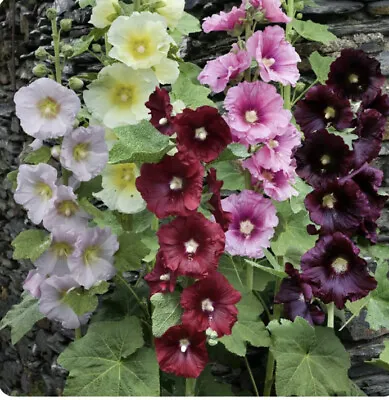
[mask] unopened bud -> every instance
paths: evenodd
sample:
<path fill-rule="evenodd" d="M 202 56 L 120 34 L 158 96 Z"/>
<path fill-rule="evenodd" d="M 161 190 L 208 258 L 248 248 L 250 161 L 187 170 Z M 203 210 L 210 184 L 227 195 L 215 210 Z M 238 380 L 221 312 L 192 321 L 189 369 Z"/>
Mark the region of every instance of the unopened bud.
<path fill-rule="evenodd" d="M 68 82 L 71 89 L 76 91 L 82 89 L 84 85 L 84 82 L 80 79 L 74 76 L 70 78 Z"/>
<path fill-rule="evenodd" d="M 301 20 L 303 18 L 303 14 L 301 13 L 297 13 L 296 18 L 296 19 Z"/>
<path fill-rule="evenodd" d="M 217 332 L 210 328 L 207 328 L 206 332 L 205 332 L 207 336 L 211 339 L 217 339 L 218 337 L 218 336 Z"/>
<path fill-rule="evenodd" d="M 100 44 L 98 44 L 96 43 L 92 45 L 92 51 L 96 53 L 100 53 L 102 52 L 102 48 Z"/>
<path fill-rule="evenodd" d="M 296 3 L 295 1 L 294 8 L 297 11 L 302 11 L 304 8 L 304 1 L 297 1 Z"/>
<path fill-rule="evenodd" d="M 59 159 L 60 155 L 60 146 L 58 145 L 56 145 L 51 148 L 51 156 L 56 159 Z"/>
<path fill-rule="evenodd" d="M 51 21 L 55 20 L 57 16 L 57 11 L 53 8 L 49 8 L 48 10 L 47 8 L 46 14 L 47 18 Z"/>
<path fill-rule="evenodd" d="M 35 57 L 38 59 L 45 59 L 47 58 L 49 54 L 43 47 L 39 47 L 35 52 Z"/>
<path fill-rule="evenodd" d="M 71 45 L 67 44 L 63 45 L 61 50 L 63 55 L 66 57 L 71 57 L 73 54 L 73 47 Z"/>
<path fill-rule="evenodd" d="M 306 86 L 307 85 L 303 82 L 297 82 L 296 86 L 295 87 L 296 92 L 298 93 L 302 93 Z"/>
<path fill-rule="evenodd" d="M 45 64 L 37 64 L 33 69 L 32 71 L 35 76 L 40 78 L 43 77 L 47 76 L 47 75 L 49 71 Z"/>
<path fill-rule="evenodd" d="M 212 346 L 216 346 L 218 344 L 218 340 L 216 339 L 208 339 L 208 345 Z"/>
<path fill-rule="evenodd" d="M 72 20 L 70 19 L 62 19 L 60 22 L 60 26 L 63 31 L 67 32 L 71 30 L 72 28 Z"/>

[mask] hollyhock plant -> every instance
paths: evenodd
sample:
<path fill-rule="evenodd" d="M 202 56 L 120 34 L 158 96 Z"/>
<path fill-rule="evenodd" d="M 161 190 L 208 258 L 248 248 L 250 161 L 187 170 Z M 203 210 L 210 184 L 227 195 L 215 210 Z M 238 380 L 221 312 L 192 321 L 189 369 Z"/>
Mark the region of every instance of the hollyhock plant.
<path fill-rule="evenodd" d="M 239 194 L 233 194 L 222 200 L 222 204 L 223 210 L 232 213 L 232 221 L 226 234 L 226 251 L 231 255 L 247 256 L 253 258 L 260 258 L 264 256 L 262 249 L 270 247 L 270 240 L 274 234 L 274 229 L 278 223 L 278 219 L 276 215 L 276 210 L 271 201 L 259 194 L 249 190 L 244 190 Z"/>
<path fill-rule="evenodd" d="M 297 63 L 302 61 L 294 48 L 285 38 L 285 32 L 280 26 L 268 26 L 262 31 L 255 32 L 247 41 L 247 49 L 250 56 L 256 59 L 258 63 L 260 76 L 265 83 L 270 81 L 279 82 L 285 85 L 290 85 L 295 86 L 300 76 Z"/>
<path fill-rule="evenodd" d="M 97 28 L 103 29 L 111 25 L 112 23 L 118 16 L 117 8 L 120 7 L 119 0 L 96 0 L 96 4 L 93 8 L 91 18 L 89 22 Z"/>
<path fill-rule="evenodd" d="M 73 128 L 76 116 L 80 110 L 81 105 L 76 93 L 51 79 L 47 78 L 40 78 L 29 85 L 18 90 L 14 97 L 16 109 L 16 114 L 20 121 L 23 130 L 29 135 L 41 140 L 45 140 L 51 138 L 57 138 L 69 134 Z"/>
<path fill-rule="evenodd" d="M 356 301 L 368 295 L 370 291 L 374 290 L 377 285 L 375 278 L 370 275 L 367 266 L 367 262 L 362 258 L 358 256 L 360 251 L 348 237 L 337 231 L 334 235 L 324 236 L 316 243 L 315 247 L 303 255 L 301 260 L 302 276 L 303 281 L 311 285 L 313 294 L 327 304 L 334 302 L 337 308 L 342 309 L 347 301 Z"/>
<path fill-rule="evenodd" d="M 228 111 L 227 122 L 232 129 L 236 140 L 243 144 L 256 144 L 262 140 L 269 139 L 275 130 L 281 128 L 285 127 L 289 124 L 291 117 L 291 113 L 283 108 L 283 101 L 281 97 L 273 86 L 263 82 L 255 81 L 257 82 L 243 82 L 232 88 L 228 92 L 224 102 L 225 107 Z"/>
<path fill-rule="evenodd" d="M 208 354 L 206 348 L 206 336 L 204 332 L 198 332 L 184 325 L 180 325 L 169 328 L 162 337 L 155 339 L 155 345 L 158 362 L 161 370 L 165 372 L 170 373 L 187 378 L 197 378 L 204 369 L 208 361 Z"/>
<path fill-rule="evenodd" d="M 232 31 L 238 26 L 242 25 L 246 16 L 246 12 L 243 6 L 239 7 L 239 8 L 235 6 L 228 12 L 221 11 L 219 14 L 215 14 L 210 17 L 206 17 L 203 22 L 202 26 L 203 32 L 207 33 L 215 31 Z"/>
<path fill-rule="evenodd" d="M 296 121 L 300 126 L 304 133 L 311 133 L 326 128 L 330 125 L 335 127 L 338 131 L 351 127 L 354 116 L 348 99 L 341 97 L 328 86 L 318 85 L 313 87 L 306 93 L 305 98 L 301 100 L 296 104 L 296 108 L 294 114 Z"/>
<path fill-rule="evenodd" d="M 203 106 L 193 110 L 187 108 L 180 114 L 176 116 L 174 122 L 177 133 L 177 149 L 182 153 L 197 158 L 201 161 L 208 162 L 214 161 L 232 140 L 231 132 L 227 124 L 221 116 L 216 108 L 208 106 Z"/>
<path fill-rule="evenodd" d="M 177 274 L 166 266 L 164 259 L 161 252 L 158 252 L 156 258 L 156 262 L 153 270 L 144 277 L 149 286 L 150 290 L 150 297 L 156 293 L 174 292 L 175 286 L 176 286 Z"/>
<path fill-rule="evenodd" d="M 46 164 L 41 163 L 37 165 L 28 165 L 24 164 L 19 167 L 19 172 L 17 176 L 17 187 L 14 194 L 15 203 L 22 205 L 27 210 L 29 219 L 35 224 L 40 224 L 48 209 L 52 207 L 56 197 L 57 187 L 56 185 L 57 173 L 56 169 Z"/>
<path fill-rule="evenodd" d="M 172 115 L 173 111 L 173 107 L 171 104 L 169 94 L 165 89 L 161 89 L 158 87 L 156 87 L 155 91 L 151 94 L 149 100 L 145 103 L 146 107 L 150 110 L 151 119 L 150 121 L 155 128 L 156 128 L 163 134 L 170 136 L 175 133 L 175 128 L 173 122 L 174 118 Z"/>
<path fill-rule="evenodd" d="M 34 297 L 39 299 L 41 295 L 40 286 L 45 280 L 46 276 L 42 275 L 36 270 L 30 270 L 23 284 L 23 289 L 27 291 Z"/>
<path fill-rule="evenodd" d="M 232 287 L 224 276 L 217 272 L 215 272 L 204 279 L 199 280 L 192 285 L 184 289 L 181 296 L 181 305 L 184 311 L 182 318 L 183 324 L 190 327 L 194 330 L 201 331 L 205 331 L 208 327 L 217 333 L 219 337 L 226 335 L 230 335 L 233 326 L 237 320 L 238 311 L 235 304 L 239 302 L 241 298 L 241 294 Z"/>
<path fill-rule="evenodd" d="M 178 217 L 170 223 L 161 226 L 157 233 L 161 252 L 167 267 L 173 271 L 177 271 L 178 275 L 185 275 L 200 279 L 205 277 L 217 268 L 219 259 L 224 250 L 225 242 L 225 235 L 220 225 L 208 220 L 201 213 L 195 213 L 187 217 Z"/>
<path fill-rule="evenodd" d="M 175 28 L 182 17 L 184 13 L 185 0 L 158 0 L 156 3 L 155 12 L 162 16 L 166 19 L 167 24 L 169 28 Z"/>
<path fill-rule="evenodd" d="M 289 263 L 285 263 L 285 271 L 290 277 L 283 279 L 279 291 L 275 297 L 275 303 L 278 304 L 282 303 L 284 306 L 284 313 L 287 318 L 294 321 L 296 317 L 301 317 L 308 321 L 312 325 L 322 325 L 325 319 L 325 314 L 318 305 L 312 304 L 312 290 L 311 286 L 301 280 L 300 274 L 298 270 L 294 269 L 293 265 Z"/>
<path fill-rule="evenodd" d="M 287 23 L 291 22 L 291 18 L 290 18 L 283 12 L 281 4 L 281 0 L 245 0 L 244 2 L 246 5 L 248 1 L 253 7 L 257 9 L 264 14 L 264 16 L 269 22 L 278 23 Z"/>
<path fill-rule="evenodd" d="M 167 155 L 158 164 L 148 163 L 144 163 L 141 168 L 141 173 L 136 182 L 136 186 L 147 204 L 147 208 L 159 218 L 164 218 L 170 215 L 188 216 L 198 209 L 201 201 L 204 168 L 197 159 L 182 160 L 179 153 L 172 157 Z"/>
<path fill-rule="evenodd" d="M 63 166 L 72 172 L 76 179 L 80 181 L 88 181 L 101 173 L 105 166 L 108 160 L 108 148 L 105 139 L 105 132 L 104 128 L 96 126 L 89 126 L 88 128 L 80 127 L 73 131 L 69 136 L 65 137 L 62 143 L 60 157 L 60 161 Z"/>

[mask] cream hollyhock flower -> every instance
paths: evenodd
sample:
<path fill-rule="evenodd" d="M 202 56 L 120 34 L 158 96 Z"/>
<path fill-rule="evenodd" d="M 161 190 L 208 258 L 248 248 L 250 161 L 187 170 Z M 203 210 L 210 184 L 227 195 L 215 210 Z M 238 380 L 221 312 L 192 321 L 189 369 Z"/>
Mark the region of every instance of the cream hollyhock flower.
<path fill-rule="evenodd" d="M 116 63 L 102 69 L 97 79 L 89 85 L 88 90 L 84 92 L 84 100 L 87 107 L 94 117 L 102 121 L 105 126 L 112 129 L 116 127 L 135 124 L 144 119 L 149 119 L 148 110 L 145 105 L 158 83 L 154 73 L 150 70 L 142 71 L 137 71 L 120 63 Z"/>
<path fill-rule="evenodd" d="M 164 17 L 154 13 L 146 12 L 134 12 L 130 17 L 126 16 L 121 16 L 116 19 L 111 26 L 108 32 L 108 39 L 113 47 L 108 55 L 135 69 L 145 69 L 150 68 L 161 63 L 162 60 L 166 58 L 170 47 L 170 44 L 174 42 L 167 32 L 167 25 Z"/>
<path fill-rule="evenodd" d="M 97 193 L 94 193 L 94 197 L 102 200 L 107 207 L 112 210 L 117 210 L 124 213 L 131 214 L 144 210 L 146 205 L 140 193 L 137 191 L 135 183 L 136 179 L 140 174 L 139 170 L 135 163 L 124 163 L 126 164 L 107 165 L 102 174 L 102 184 L 103 190 Z"/>
<path fill-rule="evenodd" d="M 184 12 L 185 0 L 158 0 L 158 4 L 164 4 L 155 9 L 156 12 L 161 15 L 166 19 L 169 28 L 175 28 L 182 17 Z"/>
<path fill-rule="evenodd" d="M 91 18 L 89 22 L 98 28 L 104 28 L 111 25 L 114 20 L 118 17 L 117 8 L 118 7 L 120 8 L 118 0 L 96 0 L 96 4 L 93 8 Z"/>
<path fill-rule="evenodd" d="M 152 68 L 153 69 L 158 80 L 162 84 L 174 84 L 177 79 L 180 73 L 179 68 L 178 62 L 170 59 L 165 58 L 157 65 Z"/>

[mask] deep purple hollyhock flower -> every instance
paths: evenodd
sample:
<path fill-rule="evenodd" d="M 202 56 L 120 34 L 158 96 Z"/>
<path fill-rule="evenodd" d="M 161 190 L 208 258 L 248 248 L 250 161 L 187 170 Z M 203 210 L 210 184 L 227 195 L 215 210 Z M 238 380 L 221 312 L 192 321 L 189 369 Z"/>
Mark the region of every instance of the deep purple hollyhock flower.
<path fill-rule="evenodd" d="M 158 163 L 146 163 L 142 165 L 140 175 L 136 180 L 136 186 L 138 190 L 147 204 L 147 208 L 159 218 L 164 218 L 171 215 L 187 216 L 196 211 L 200 204 L 201 199 L 204 169 L 199 160 L 192 158 L 183 160 L 178 153 L 172 157 L 167 155 Z"/>
<path fill-rule="evenodd" d="M 346 300 L 355 301 L 368 295 L 368 293 L 376 288 L 377 283 L 374 277 L 370 276 L 367 267 L 367 262 L 358 256 L 360 251 L 348 237 L 339 232 L 335 232 L 332 236 L 324 236 L 318 240 L 314 248 L 313 248 L 303 255 L 301 259 L 302 277 L 303 281 L 311 285 L 313 294 L 327 304 L 333 301 L 339 310 L 344 307 Z"/>
<path fill-rule="evenodd" d="M 198 278 L 203 278 L 216 269 L 218 265 L 218 261 L 224 250 L 225 242 L 225 235 L 220 225 L 209 220 L 199 213 L 195 213 L 188 217 L 178 217 L 170 223 L 161 226 L 157 234 L 160 246 L 160 250 L 164 258 L 167 267 L 173 271 L 177 271 L 177 275 L 186 275 Z"/>
<path fill-rule="evenodd" d="M 385 81 L 385 77 L 381 73 L 380 64 L 376 59 L 369 57 L 363 50 L 350 49 L 346 49 L 341 52 L 341 56 L 331 64 L 330 72 L 326 83 L 336 92 L 354 101 L 362 100 L 364 104 L 371 103 L 376 97 Z"/>
<path fill-rule="evenodd" d="M 162 371 L 187 378 L 197 378 L 204 369 L 208 361 L 208 354 L 206 348 L 206 336 L 204 332 L 199 332 L 183 325 L 178 325 L 168 329 L 162 337 L 155 339 L 155 345 L 157 358 L 160 368 Z"/>
<path fill-rule="evenodd" d="M 192 285 L 184 289 L 181 296 L 181 305 L 184 310 L 182 317 L 183 325 L 190 326 L 193 330 L 204 331 L 209 328 L 217 332 L 218 336 L 230 335 L 233 326 L 237 320 L 238 311 L 235 304 L 239 302 L 241 298 L 241 294 L 231 286 L 227 279 L 221 273 L 215 272 L 204 279 L 199 280 Z"/>
<path fill-rule="evenodd" d="M 319 189 L 317 189 L 307 195 L 305 201 L 305 205 L 313 222 L 321 226 L 320 232 L 326 234 L 340 231 L 347 234 L 352 234 L 359 226 L 363 218 L 369 215 L 370 211 L 370 205 L 367 196 L 362 192 L 357 184 L 350 179 L 343 182 L 332 181 Z"/>
<path fill-rule="evenodd" d="M 156 258 L 156 262 L 153 270 L 144 277 L 149 286 L 150 290 L 150 296 L 156 293 L 173 292 L 176 284 L 177 274 L 167 267 L 165 263 L 161 252 L 158 252 Z"/>
<path fill-rule="evenodd" d="M 347 174 L 350 170 L 352 166 L 352 153 L 341 137 L 329 133 L 325 130 L 321 130 L 314 133 L 307 134 L 303 143 L 299 148 L 297 148 L 294 155 L 296 160 L 297 166 L 296 170 L 297 174 L 309 184 L 314 187 L 321 187 L 329 182 Z"/>
<path fill-rule="evenodd" d="M 161 89 L 157 86 L 156 89 L 149 97 L 149 101 L 145 103 L 146 107 L 150 110 L 151 117 L 150 121 L 155 128 L 159 130 L 162 134 L 170 136 L 175 132 L 173 121 L 174 117 L 172 117 L 173 107 L 171 104 L 169 94 L 165 89 Z"/>
<path fill-rule="evenodd" d="M 311 133 L 325 128 L 330 125 L 334 126 L 336 129 L 341 130 L 352 126 L 353 115 L 350 103 L 346 98 L 341 97 L 333 91 L 330 87 L 322 85 L 318 85 L 311 88 L 307 93 L 304 99 L 299 101 L 296 105 L 295 113 L 294 114 L 296 121 L 300 126 L 304 133 Z"/>
<path fill-rule="evenodd" d="M 194 110 L 188 109 L 184 109 L 182 113 L 177 115 L 175 119 L 175 126 L 177 133 L 177 147 L 179 151 L 190 156 L 198 158 L 200 161 L 209 162 L 214 161 L 232 140 L 231 132 L 229 127 L 216 108 L 208 106 L 203 106 Z"/>
<path fill-rule="evenodd" d="M 325 319 L 325 314 L 318 305 L 312 304 L 312 290 L 311 286 L 301 280 L 299 271 L 293 268 L 293 264 L 287 263 L 285 265 L 285 272 L 290 276 L 282 281 L 279 292 L 276 294 L 275 301 L 276 304 L 284 303 L 284 313 L 288 319 L 294 321 L 297 316 L 301 317 L 308 321 L 312 325 L 321 325 Z"/>
<path fill-rule="evenodd" d="M 365 105 L 364 109 L 374 109 L 381 113 L 384 117 L 389 117 L 389 96 L 388 94 L 384 94 L 380 91 L 376 98 L 369 104 Z"/>

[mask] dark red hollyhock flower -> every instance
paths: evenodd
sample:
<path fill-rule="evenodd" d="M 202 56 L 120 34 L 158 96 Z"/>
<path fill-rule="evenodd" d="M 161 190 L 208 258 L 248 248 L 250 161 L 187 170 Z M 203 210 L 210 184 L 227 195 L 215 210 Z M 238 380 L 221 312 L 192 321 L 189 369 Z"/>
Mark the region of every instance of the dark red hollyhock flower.
<path fill-rule="evenodd" d="M 334 302 L 338 309 L 342 309 L 347 300 L 354 301 L 365 297 L 368 293 L 376 288 L 377 283 L 375 279 L 369 274 L 366 261 L 358 256 L 360 251 L 348 237 L 339 232 L 335 232 L 332 236 L 324 236 L 318 240 L 315 246 L 302 256 L 301 260 L 302 276 L 302 280 L 311 285 L 313 294 L 325 303 Z"/>
<path fill-rule="evenodd" d="M 218 264 L 219 259 L 224 250 L 225 244 L 225 235 L 220 225 L 209 220 L 199 213 L 195 213 L 189 217 L 178 217 L 170 223 L 161 226 L 157 233 L 161 250 L 167 267 L 179 275 L 187 275 L 196 278 L 203 278 L 216 269 Z"/>
<path fill-rule="evenodd" d="M 222 207 L 221 202 L 221 196 L 220 191 L 223 185 L 223 181 L 217 180 L 216 173 L 216 169 L 212 168 L 209 171 L 206 179 L 208 186 L 209 191 L 212 193 L 212 196 L 208 203 L 213 207 L 211 211 L 216 221 L 222 228 L 226 232 L 228 229 L 229 225 L 232 221 L 232 214 L 229 212 L 225 212 Z"/>
<path fill-rule="evenodd" d="M 380 91 L 376 98 L 374 99 L 372 103 L 366 105 L 364 109 L 374 109 L 381 113 L 383 116 L 388 117 L 389 115 L 389 98 L 388 94 L 384 94 Z"/>
<path fill-rule="evenodd" d="M 287 263 L 285 265 L 285 272 L 290 276 L 282 281 L 279 291 L 275 297 L 275 303 L 277 304 L 284 303 L 284 313 L 287 318 L 293 321 L 299 316 L 307 320 L 312 325 L 319 325 L 323 323 L 325 319 L 325 314 L 318 305 L 312 304 L 312 290 L 311 286 L 301 280 L 299 271 L 293 268 L 293 264 Z"/>
<path fill-rule="evenodd" d="M 166 156 L 158 163 L 147 163 L 143 164 L 140 171 L 140 175 L 136 180 L 136 186 L 147 204 L 147 208 L 159 218 L 164 218 L 170 215 L 188 216 L 196 210 L 200 204 L 201 199 L 204 169 L 200 162 L 194 159 L 190 159 L 183 161 L 177 153 L 174 157 Z"/>
<path fill-rule="evenodd" d="M 177 278 L 176 273 L 167 268 L 164 262 L 161 252 L 158 252 L 156 258 L 156 262 L 153 270 L 144 277 L 148 284 L 150 289 L 150 296 L 156 293 L 174 292 L 175 287 Z"/>
<path fill-rule="evenodd" d="M 338 96 L 338 94 L 334 93 L 330 87 L 321 85 L 318 85 L 311 88 L 307 93 L 304 100 L 301 100 L 297 103 L 294 115 L 298 124 L 299 124 L 304 133 L 310 133 L 325 128 L 330 125 L 334 126 L 336 129 L 341 130 L 352 126 L 353 114 L 348 99 Z"/>
<path fill-rule="evenodd" d="M 199 280 L 192 285 L 184 289 L 181 296 L 181 304 L 184 310 L 182 317 L 182 321 L 185 325 L 190 326 L 195 330 L 204 331 L 209 327 L 213 330 L 217 332 L 219 337 L 225 335 L 230 335 L 233 326 L 237 320 L 238 311 L 235 305 L 241 298 L 241 294 L 231 286 L 226 278 L 218 272 L 214 272 L 205 279 Z"/>
<path fill-rule="evenodd" d="M 354 167 L 357 168 L 364 164 L 365 162 L 369 162 L 376 158 L 380 152 L 384 133 L 385 132 L 386 118 L 376 110 L 370 109 L 363 112 L 359 115 L 357 128 L 354 134 L 358 135 L 358 139 L 353 141 L 354 157 Z"/>
<path fill-rule="evenodd" d="M 324 186 L 330 181 L 336 180 L 339 177 L 346 175 L 350 170 L 352 166 L 352 153 L 341 137 L 329 133 L 325 129 L 312 133 L 306 134 L 303 144 L 295 150 L 294 155 L 297 166 L 296 170 L 297 174 L 309 184 L 315 188 Z"/>
<path fill-rule="evenodd" d="M 215 160 L 228 144 L 232 142 L 232 138 L 230 128 L 221 116 L 216 108 L 208 106 L 202 106 L 195 110 L 185 109 L 182 113 L 177 115 L 175 119 L 175 125 L 177 133 L 177 147 L 180 152 L 187 153 L 197 158 L 201 161 L 208 162 Z"/>
<path fill-rule="evenodd" d="M 376 59 L 369 57 L 363 50 L 346 49 L 341 52 L 340 57 L 335 60 L 331 65 L 329 76 L 326 83 L 341 95 L 349 98 L 354 101 L 362 100 L 364 104 L 369 104 L 375 99 L 384 83 L 385 79 L 380 70 L 380 64 Z"/>
<path fill-rule="evenodd" d="M 155 343 L 157 359 L 161 370 L 165 372 L 170 373 L 187 378 L 197 378 L 204 369 L 208 361 L 208 354 L 206 348 L 206 336 L 204 332 L 198 332 L 190 328 L 183 325 L 178 325 L 168 329 L 162 337 L 155 339 Z"/>
<path fill-rule="evenodd" d="M 369 215 L 370 211 L 370 206 L 367 196 L 363 193 L 355 182 L 350 179 L 343 182 L 333 181 L 319 189 L 313 191 L 307 195 L 304 202 L 306 207 L 309 212 L 310 218 L 313 222 L 321 226 L 320 233 L 325 234 L 341 231 L 346 234 L 351 234 L 357 230 L 363 218 Z"/>
<path fill-rule="evenodd" d="M 150 122 L 155 128 L 159 130 L 162 134 L 170 136 L 175 132 L 175 128 L 173 124 L 174 118 L 172 115 L 173 107 L 170 102 L 170 98 L 168 93 L 165 89 L 161 89 L 157 86 L 156 89 L 149 97 L 149 101 L 145 103 L 146 107 L 150 110 L 151 118 Z"/>

